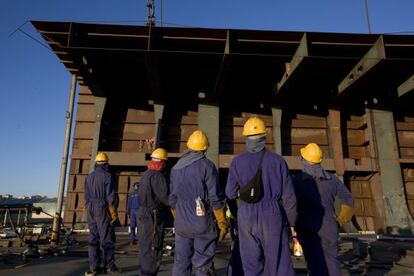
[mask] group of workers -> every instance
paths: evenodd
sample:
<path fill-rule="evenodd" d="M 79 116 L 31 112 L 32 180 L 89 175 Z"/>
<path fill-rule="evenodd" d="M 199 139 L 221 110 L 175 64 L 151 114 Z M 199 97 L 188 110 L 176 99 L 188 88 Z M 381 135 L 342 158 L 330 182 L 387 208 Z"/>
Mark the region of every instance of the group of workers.
<path fill-rule="evenodd" d="M 174 262 L 172 276 L 214 275 L 214 258 L 217 242 L 226 236 L 229 226 L 226 217 L 226 196 L 228 203 L 237 199 L 236 211 L 231 207 L 231 214 L 237 222 L 237 233 L 229 267 L 229 275 L 294 275 L 289 244 L 289 235 L 298 240 L 302 246 L 310 276 L 341 275 L 338 258 L 338 225 L 342 225 L 352 218 L 353 204 L 352 195 L 342 182 L 333 174 L 326 172 L 321 165 L 323 155 L 319 145 L 311 143 L 300 150 L 303 168 L 292 180 L 286 161 L 278 154 L 266 149 L 266 126 L 259 117 L 252 117 L 244 124 L 243 134 L 246 138 L 246 151 L 233 159 L 229 169 L 225 191 L 221 188 L 216 167 L 205 155 L 209 145 L 206 135 L 200 129 L 193 132 L 187 142 L 187 149 L 172 168 L 168 180 L 165 173 L 167 152 L 160 147 L 151 154 L 151 160 L 139 183 L 134 184 L 135 191 L 129 195 L 128 201 L 137 201 L 140 206 L 128 203 L 131 225 L 131 243 L 135 241 L 133 228 L 138 223 L 139 263 L 139 275 L 156 275 L 160 267 L 163 245 L 163 219 L 161 213 L 166 206 L 170 206 L 174 218 L 175 238 Z M 119 271 L 114 262 L 114 224 L 117 220 L 115 192 L 113 179 L 108 170 L 108 156 L 104 153 L 98 153 L 94 171 L 85 179 L 85 198 L 88 211 L 89 241 L 89 271 L 84 275 L 94 275 L 101 272 L 113 273 Z M 336 195 L 342 202 L 340 214 L 336 214 L 334 204 Z"/>

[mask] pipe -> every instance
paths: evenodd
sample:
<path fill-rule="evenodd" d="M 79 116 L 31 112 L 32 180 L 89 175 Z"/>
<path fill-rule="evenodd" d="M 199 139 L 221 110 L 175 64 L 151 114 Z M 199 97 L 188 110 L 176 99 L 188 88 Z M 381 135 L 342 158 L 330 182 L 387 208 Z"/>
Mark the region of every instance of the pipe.
<path fill-rule="evenodd" d="M 61 222 L 61 215 L 63 204 L 64 192 L 66 176 L 69 149 L 71 132 L 74 104 L 75 95 L 76 87 L 77 82 L 75 73 L 72 77 L 70 89 L 70 93 L 68 106 L 66 118 L 66 124 L 64 146 L 62 160 L 61 164 L 59 185 L 57 199 L 57 203 L 55 216 L 53 222 L 51 242 L 52 245 L 59 245 L 59 234 Z"/>

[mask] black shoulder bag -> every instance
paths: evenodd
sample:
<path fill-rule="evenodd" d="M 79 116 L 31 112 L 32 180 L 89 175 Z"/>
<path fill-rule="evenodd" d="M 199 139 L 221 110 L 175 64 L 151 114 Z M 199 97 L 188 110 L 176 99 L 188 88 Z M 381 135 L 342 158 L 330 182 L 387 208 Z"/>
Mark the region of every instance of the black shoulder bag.
<path fill-rule="evenodd" d="M 266 150 L 264 149 L 261 155 L 257 170 L 255 175 L 244 187 L 240 189 L 239 194 L 240 199 L 248 203 L 255 203 L 262 199 L 263 195 L 262 171 L 262 164 L 265 153 Z"/>

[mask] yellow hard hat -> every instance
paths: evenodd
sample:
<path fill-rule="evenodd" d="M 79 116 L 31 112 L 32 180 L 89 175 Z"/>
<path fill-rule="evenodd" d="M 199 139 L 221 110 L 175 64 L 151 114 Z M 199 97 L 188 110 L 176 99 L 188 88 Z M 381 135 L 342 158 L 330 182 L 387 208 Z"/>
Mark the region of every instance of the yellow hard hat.
<path fill-rule="evenodd" d="M 162 160 L 166 160 L 168 159 L 168 155 L 166 150 L 162 148 L 158 148 L 154 150 L 151 155 L 151 158 L 154 158 Z"/>
<path fill-rule="evenodd" d="M 108 162 L 109 159 L 108 158 L 107 154 L 104 152 L 100 152 L 96 155 L 95 162 Z"/>
<path fill-rule="evenodd" d="M 248 119 L 244 125 L 242 135 L 245 136 L 257 135 L 266 133 L 266 128 L 264 123 L 263 120 L 257 117 L 252 117 Z"/>
<path fill-rule="evenodd" d="M 193 132 L 188 139 L 187 143 L 187 147 L 191 150 L 196 151 L 205 151 L 207 150 L 209 145 L 208 140 L 206 136 L 202 131 L 198 130 L 197 130 Z"/>
<path fill-rule="evenodd" d="M 318 164 L 322 162 L 323 156 L 323 154 L 321 148 L 315 143 L 309 143 L 309 144 L 305 146 L 306 147 L 300 149 L 301 156 L 307 161 L 309 162 Z"/>

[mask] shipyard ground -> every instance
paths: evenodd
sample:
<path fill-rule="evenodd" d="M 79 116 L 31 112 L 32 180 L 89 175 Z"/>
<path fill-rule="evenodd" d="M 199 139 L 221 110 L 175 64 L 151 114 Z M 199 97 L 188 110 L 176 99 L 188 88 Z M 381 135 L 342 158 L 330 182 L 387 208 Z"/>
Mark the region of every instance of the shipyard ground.
<path fill-rule="evenodd" d="M 340 256 L 343 275 L 414 275 L 414 242 L 383 241 L 366 241 L 362 243 L 358 243 L 350 241 L 342 241 L 340 244 Z M 30 257 L 25 260 L 19 255 L 25 248 L 0 248 L 2 259 L 0 263 L 0 275 L 82 275 L 88 268 L 86 237 L 85 235 L 77 235 L 76 237 L 78 244 L 67 248 L 64 254 L 54 256 L 53 254 L 45 255 L 41 257 Z M 137 255 L 137 246 L 132 246 L 128 244 L 128 237 L 124 235 L 117 238 L 117 246 L 116 263 L 122 270 L 121 275 L 137 275 L 138 260 Z M 230 239 L 219 244 L 214 262 L 215 264 L 217 275 L 227 275 L 227 266 L 230 255 L 231 243 Z M 163 258 L 161 269 L 159 275 L 171 275 L 173 261 L 173 257 L 166 254 Z M 292 257 L 296 274 L 299 275 L 307 275 L 305 260 L 301 257 Z"/>

